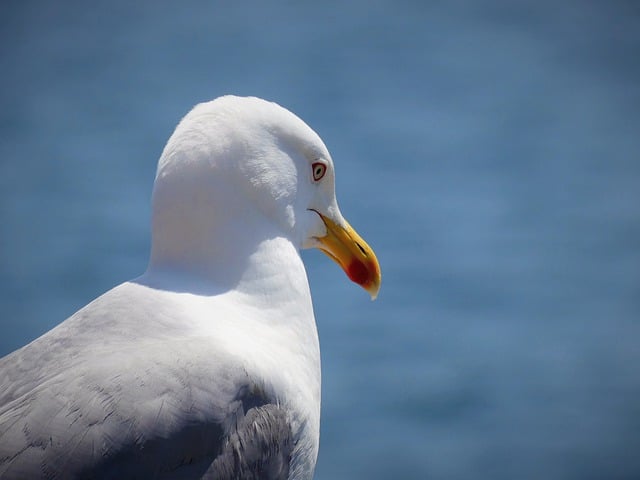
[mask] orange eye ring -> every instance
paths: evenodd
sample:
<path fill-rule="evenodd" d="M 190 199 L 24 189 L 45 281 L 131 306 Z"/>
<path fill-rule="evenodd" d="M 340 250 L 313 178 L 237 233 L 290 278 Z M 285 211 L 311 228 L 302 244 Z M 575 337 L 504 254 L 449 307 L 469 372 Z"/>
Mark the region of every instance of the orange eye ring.
<path fill-rule="evenodd" d="M 326 172 L 327 168 L 327 167 L 324 163 L 320 162 L 316 162 L 312 164 L 312 168 L 313 180 L 317 182 L 323 178 Z"/>

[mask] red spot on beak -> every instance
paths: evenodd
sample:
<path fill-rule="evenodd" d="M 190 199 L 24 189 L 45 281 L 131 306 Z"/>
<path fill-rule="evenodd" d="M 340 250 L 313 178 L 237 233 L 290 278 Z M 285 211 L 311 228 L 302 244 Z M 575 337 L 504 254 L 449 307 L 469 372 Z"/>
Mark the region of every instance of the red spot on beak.
<path fill-rule="evenodd" d="M 349 278 L 354 282 L 360 285 L 364 285 L 368 282 L 369 278 L 370 272 L 366 265 L 358 260 L 354 260 L 347 266 L 346 272 Z"/>

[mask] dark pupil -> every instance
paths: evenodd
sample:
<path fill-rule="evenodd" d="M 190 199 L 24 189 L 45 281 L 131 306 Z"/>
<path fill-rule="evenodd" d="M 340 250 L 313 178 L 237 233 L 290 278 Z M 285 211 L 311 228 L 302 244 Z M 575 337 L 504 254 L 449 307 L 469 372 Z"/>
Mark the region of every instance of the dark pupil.
<path fill-rule="evenodd" d="M 322 173 L 322 168 L 323 167 L 319 166 L 317 167 L 316 168 L 316 177 L 320 176 Z"/>

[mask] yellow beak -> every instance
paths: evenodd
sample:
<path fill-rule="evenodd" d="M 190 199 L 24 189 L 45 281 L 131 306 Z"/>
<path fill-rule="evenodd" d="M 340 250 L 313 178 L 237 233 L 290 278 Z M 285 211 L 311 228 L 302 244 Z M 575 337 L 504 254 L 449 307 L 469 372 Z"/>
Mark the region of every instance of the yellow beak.
<path fill-rule="evenodd" d="M 381 281 L 381 273 L 378 261 L 373 251 L 351 226 L 345 221 L 346 226 L 343 227 L 316 211 L 324 222 L 327 232 L 326 236 L 318 238 L 320 244 L 318 248 L 340 265 L 350 279 L 364 288 L 371 295 L 372 301 L 377 297 Z"/>

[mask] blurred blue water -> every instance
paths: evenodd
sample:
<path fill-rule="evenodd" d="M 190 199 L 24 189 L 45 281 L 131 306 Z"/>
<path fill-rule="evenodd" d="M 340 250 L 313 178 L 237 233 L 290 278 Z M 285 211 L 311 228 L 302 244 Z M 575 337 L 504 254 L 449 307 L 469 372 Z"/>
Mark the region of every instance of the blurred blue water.
<path fill-rule="evenodd" d="M 318 3 L 114 1 L 99 4 L 82 2 L 5 1 L 0 8 L 0 296 L 2 307 L 0 349 L 2 356 L 44 332 L 107 289 L 144 271 L 148 252 L 149 201 L 156 161 L 177 120 L 195 103 L 226 93 L 251 94 L 275 100 L 300 115 L 324 138 L 336 162 L 338 195 L 343 212 L 377 251 L 383 270 L 383 290 L 374 304 L 318 252 L 304 252 L 313 290 L 323 352 L 323 424 L 317 479 L 591 479 L 640 479 L 640 60 L 640 9 L 636 3 L 576 1 L 326 2 Z"/>

